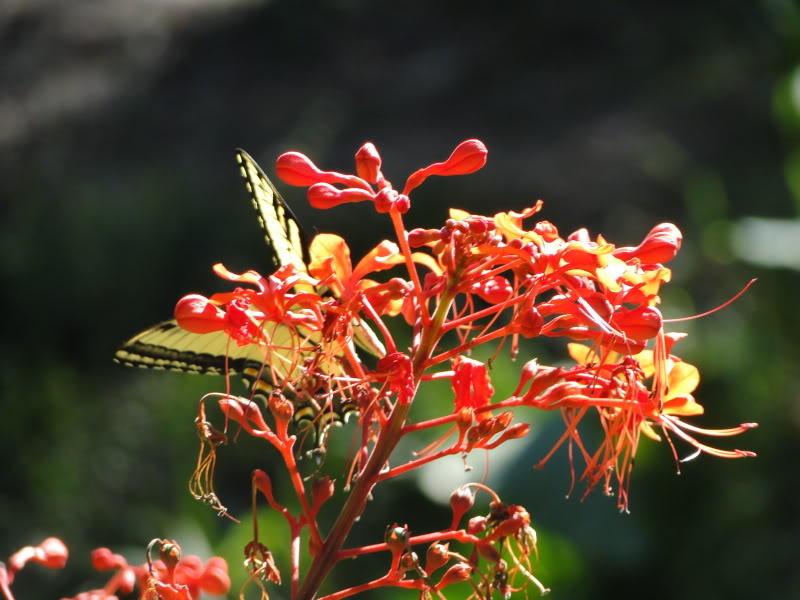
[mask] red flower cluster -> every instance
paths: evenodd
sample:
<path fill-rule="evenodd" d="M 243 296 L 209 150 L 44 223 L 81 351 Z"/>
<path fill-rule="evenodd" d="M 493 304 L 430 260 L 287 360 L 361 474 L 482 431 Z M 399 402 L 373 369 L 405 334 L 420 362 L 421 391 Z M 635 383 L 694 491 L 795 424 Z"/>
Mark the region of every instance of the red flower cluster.
<path fill-rule="evenodd" d="M 671 353 L 682 334 L 664 332 L 659 290 L 672 276 L 665 264 L 680 250 L 682 234 L 673 223 L 656 225 L 636 247 L 620 247 L 583 229 L 563 238 L 549 221 L 526 222 L 542 210 L 542 201 L 523 211 L 480 216 L 453 209 L 441 229 L 407 229 L 403 220 L 411 204 L 409 193 L 431 175 L 469 174 L 483 166 L 488 152 L 481 142 L 471 139 L 459 145 L 448 159 L 412 173 L 399 193 L 383 175 L 381 158 L 373 144 L 365 144 L 356 155 L 356 176 L 321 170 L 303 155 L 292 151 L 278 158 L 277 174 L 289 184 L 307 186 L 310 204 L 325 209 L 350 202 L 372 202 L 377 212 L 390 216 L 396 240 L 382 242 L 353 266 L 347 242 L 336 235 L 320 234 L 312 241 L 307 273 L 290 264 L 266 278 L 252 271 L 238 276 L 216 265 L 218 275 L 243 287 L 208 298 L 187 295 L 176 307 L 177 322 L 192 332 L 225 331 L 236 344 L 258 346 L 277 389 L 291 392 L 297 406 L 316 401 L 319 406 L 348 403 L 359 410 L 360 437 L 350 468 L 352 488 L 334 531 L 325 537 L 316 525 L 317 502 L 302 501 L 302 517 L 294 517 L 276 503 L 264 481 L 254 483 L 271 504 L 284 513 L 298 541 L 300 528 L 309 527 L 314 561 L 296 593 L 310 599 L 333 564 L 344 556 L 340 548 L 375 484 L 448 455 L 468 453 L 475 448 L 491 448 L 527 434 L 528 424 L 512 422 L 522 407 L 563 412 L 565 434 L 539 465 L 566 442 L 585 463 L 581 477 L 589 491 L 600 484 L 608 495 L 616 488 L 619 509 L 627 510 L 629 477 L 641 434 L 653 440 L 679 438 L 697 451 L 724 457 L 752 456 L 751 451 L 714 449 L 699 440 L 697 435 L 726 436 L 741 433 L 755 424 L 723 430 L 702 430 L 682 421 L 704 411 L 692 395 L 699 381 L 698 370 Z M 514 357 L 521 352 L 520 338 L 567 338 L 570 364 L 550 368 L 530 359 L 524 363 L 514 395 L 492 402 L 494 390 L 488 365 L 468 356 L 478 345 L 506 343 Z M 279 449 L 291 472 L 296 471 L 286 413 L 275 411 L 287 401 L 279 394 L 269 400 L 277 435 L 254 404 L 224 398 L 221 404 L 228 417 Z M 408 418 L 419 387 L 434 378 L 451 380 L 454 403 L 442 403 L 440 417 L 412 424 Z M 411 461 L 389 468 L 387 461 L 400 439 L 418 430 L 450 426 L 448 431 Z M 437 585 L 421 576 L 415 588 L 437 590 L 480 571 L 475 560 L 459 560 Z M 404 563 L 408 539 L 393 551 L 393 569 L 380 585 L 407 585 L 397 575 L 403 566 L 425 572 L 416 562 Z M 586 448 L 577 427 L 587 416 L 595 414 L 604 437 L 596 449 Z M 397 316 L 411 328 L 411 347 L 405 348 L 395 340 L 387 323 Z M 509 548 L 475 544 L 480 557 L 495 559 Z M 380 357 L 373 368 L 361 361 L 356 346 Z M 508 537 L 502 528 L 515 521 L 510 517 L 494 527 L 492 540 Z M 292 476 L 298 498 L 309 497 L 301 478 Z M 527 515 L 521 507 L 505 507 L 516 515 Z M 299 564 L 294 564 L 293 581 L 297 585 Z M 526 537 L 533 531 L 525 520 Z"/>
<path fill-rule="evenodd" d="M 204 566 L 199 557 L 191 555 L 181 559 L 180 549 L 175 542 L 154 540 L 150 546 L 159 545 L 160 560 L 150 560 L 148 554 L 148 562 L 139 566 L 130 566 L 122 555 L 112 553 L 108 548 L 99 548 L 92 552 L 91 560 L 94 568 L 99 572 L 114 571 L 114 574 L 103 588 L 80 593 L 72 600 L 116 600 L 118 594 L 129 595 L 138 587 L 140 600 L 197 600 L 204 593 L 212 595 L 221 595 L 227 593 L 230 587 L 227 564 L 221 557 L 211 557 Z"/>

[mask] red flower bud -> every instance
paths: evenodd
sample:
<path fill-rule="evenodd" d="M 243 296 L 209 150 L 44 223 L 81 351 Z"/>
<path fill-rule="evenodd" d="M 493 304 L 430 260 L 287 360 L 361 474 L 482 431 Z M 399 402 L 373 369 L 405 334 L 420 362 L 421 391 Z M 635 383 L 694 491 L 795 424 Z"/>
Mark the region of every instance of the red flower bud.
<path fill-rule="evenodd" d="M 450 560 L 449 548 L 449 544 L 437 543 L 430 545 L 426 553 L 425 571 L 429 574 L 432 573 L 446 564 Z"/>
<path fill-rule="evenodd" d="M 447 160 L 440 163 L 435 163 L 414 173 L 408 178 L 403 194 L 407 194 L 421 184 L 429 175 L 437 175 L 444 176 L 469 174 L 482 168 L 486 163 L 488 151 L 482 142 L 472 138 L 459 144 Z"/>
<path fill-rule="evenodd" d="M 510 298 L 513 292 L 512 284 L 504 276 L 498 275 L 478 283 L 473 286 L 472 291 L 485 301 L 491 304 L 501 304 Z"/>
<path fill-rule="evenodd" d="M 229 326 L 225 312 L 211 302 L 203 296 L 196 294 L 192 294 L 184 297 L 177 303 L 174 313 L 180 327 L 187 331 L 200 334 L 223 330 Z"/>
<path fill-rule="evenodd" d="M 346 203 L 351 203 L 365 201 L 370 201 L 374 199 L 374 195 L 367 191 L 355 188 L 348 188 L 341 190 L 328 183 L 316 183 L 308 189 L 307 196 L 310 203 L 313 207 L 320 209 L 326 209 Z"/>
<path fill-rule="evenodd" d="M 119 569 L 127 567 L 127 561 L 121 555 L 112 553 L 109 548 L 99 548 L 92 551 L 90 560 L 92 567 L 96 570 L 101 572 L 113 569 Z"/>
<path fill-rule="evenodd" d="M 519 334 L 526 338 L 532 338 L 540 335 L 544 324 L 544 318 L 536 307 L 531 307 L 521 311 L 509 326 L 510 332 Z"/>
<path fill-rule="evenodd" d="M 452 529 L 454 529 L 460 521 L 463 515 L 473 506 L 475 497 L 473 492 L 468 486 L 462 486 L 453 491 L 450 497 L 450 502 L 453 513 Z"/>
<path fill-rule="evenodd" d="M 451 566 L 445 573 L 439 582 L 436 586 L 436 589 L 441 589 L 450 585 L 462 582 L 468 580 L 472 572 L 472 568 L 468 565 L 463 563 L 459 563 Z"/>
<path fill-rule="evenodd" d="M 640 306 L 633 309 L 616 313 L 612 319 L 612 324 L 622 330 L 626 336 L 634 340 L 645 340 L 654 339 L 662 327 L 663 321 L 661 313 L 657 308 L 648 306 Z"/>
<path fill-rule="evenodd" d="M 280 179 L 291 185 L 306 187 L 327 180 L 326 174 L 317 168 L 309 158 L 298 152 L 288 152 L 281 155 L 276 162 L 276 171 Z"/>
<path fill-rule="evenodd" d="M 68 558 L 68 550 L 64 543 L 58 538 L 52 537 L 44 540 L 37 548 L 37 556 L 33 561 L 51 569 L 59 569 L 64 567 Z"/>
<path fill-rule="evenodd" d="M 496 440 L 488 444 L 481 446 L 487 450 L 495 448 L 508 440 L 521 438 L 527 435 L 530 430 L 530 425 L 526 423 L 516 423 L 504 431 L 502 433 Z"/>
<path fill-rule="evenodd" d="M 410 247 L 420 247 L 424 245 L 439 242 L 442 238 L 441 230 L 429 230 L 416 228 L 409 232 L 407 237 Z"/>
<path fill-rule="evenodd" d="M 395 523 L 392 527 L 387 527 L 384 537 L 384 541 L 391 552 L 395 554 L 405 551 L 408 545 L 409 532 L 406 525 L 404 528 Z"/>
<path fill-rule="evenodd" d="M 483 516 L 477 516 L 469 519 L 467 530 L 469 534 L 474 535 L 480 534 L 486 530 L 488 525 L 487 517 Z"/>
<path fill-rule="evenodd" d="M 484 539 L 478 541 L 475 546 L 479 553 L 487 560 L 494 563 L 500 562 L 501 554 L 495 547 L 491 540 Z"/>
<path fill-rule="evenodd" d="M 370 183 L 377 183 L 382 177 L 380 169 L 382 161 L 380 156 L 375 146 L 371 142 L 367 142 L 359 149 L 355 156 L 356 160 L 356 170 L 359 177 Z"/>
<path fill-rule="evenodd" d="M 199 582 L 202 589 L 210 595 L 221 596 L 226 595 L 230 588 L 231 582 L 226 561 L 220 557 L 212 557 L 207 562 L 201 578 Z"/>
<path fill-rule="evenodd" d="M 327 476 L 314 479 L 312 483 L 312 509 L 315 513 L 322 504 L 333 496 L 335 489 L 333 481 Z"/>

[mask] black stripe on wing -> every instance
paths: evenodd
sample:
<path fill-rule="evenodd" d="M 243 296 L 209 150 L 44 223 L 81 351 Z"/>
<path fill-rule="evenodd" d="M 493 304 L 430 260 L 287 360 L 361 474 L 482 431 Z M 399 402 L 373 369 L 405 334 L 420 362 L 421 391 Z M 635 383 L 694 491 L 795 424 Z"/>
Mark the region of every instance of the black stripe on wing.
<path fill-rule="evenodd" d="M 115 353 L 114 361 L 122 365 L 205 374 L 243 373 L 245 369 L 254 366 L 260 368 L 263 360 L 255 346 L 237 346 L 224 331 L 201 334 L 192 333 L 182 329 L 174 319 L 162 323 L 142 332 L 129 340 Z"/>

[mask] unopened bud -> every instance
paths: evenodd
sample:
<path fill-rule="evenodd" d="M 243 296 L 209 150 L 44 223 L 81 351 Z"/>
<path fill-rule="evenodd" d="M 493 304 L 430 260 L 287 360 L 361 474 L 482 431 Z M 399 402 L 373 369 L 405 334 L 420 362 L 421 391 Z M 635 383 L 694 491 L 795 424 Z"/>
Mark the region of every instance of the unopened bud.
<path fill-rule="evenodd" d="M 326 180 L 325 174 L 317 168 L 311 160 L 301 153 L 292 151 L 282 154 L 278 159 L 276 163 L 276 171 L 280 179 L 291 185 L 307 187 Z"/>
<path fill-rule="evenodd" d="M 472 508 L 475 498 L 473 491 L 468 486 L 462 486 L 458 488 L 451 494 L 450 499 L 451 508 L 453 512 L 452 528 L 455 528 L 465 513 Z"/>
<path fill-rule="evenodd" d="M 430 545 L 426 553 L 425 571 L 430 574 L 445 565 L 450 559 L 449 548 L 449 544 L 437 543 Z"/>
<path fill-rule="evenodd" d="M 661 330 L 663 323 L 663 319 L 660 312 L 657 308 L 649 306 L 640 306 L 630 310 L 622 311 L 615 313 L 612 319 L 612 325 L 615 325 L 625 333 L 627 337 L 636 340 L 646 340 L 653 339 Z"/>
<path fill-rule="evenodd" d="M 183 329 L 192 333 L 207 333 L 224 330 L 228 325 L 225 312 L 215 305 L 207 298 L 198 294 L 190 294 L 179 300 L 175 308 L 174 314 L 179 326 Z"/>
<path fill-rule="evenodd" d="M 314 207 L 320 209 L 328 209 L 346 203 L 352 203 L 366 201 L 370 201 L 374 199 L 374 195 L 371 193 L 362 189 L 354 188 L 347 188 L 341 190 L 330 184 L 324 183 L 317 183 L 308 188 L 307 197 L 310 204 Z"/>
<path fill-rule="evenodd" d="M 472 571 L 472 567 L 463 563 L 457 563 L 459 564 L 452 565 L 445 573 L 439 582 L 436 586 L 437 589 L 441 589 L 450 585 L 466 581 L 470 578 Z"/>
<path fill-rule="evenodd" d="M 417 569 L 419 564 L 419 560 L 418 555 L 414 552 L 405 552 L 401 557 L 398 566 L 398 571 L 404 572 L 413 570 Z"/>
<path fill-rule="evenodd" d="M 202 589 L 210 595 L 218 596 L 222 596 L 226 595 L 230 588 L 231 582 L 226 561 L 219 557 L 211 557 L 207 562 L 201 578 L 199 582 Z"/>
<path fill-rule="evenodd" d="M 312 482 L 311 492 L 312 490 L 312 508 L 313 512 L 316 512 L 322 504 L 333 496 L 335 489 L 335 485 L 328 475 L 322 478 L 316 479 Z"/>
<path fill-rule="evenodd" d="M 477 535 L 484 532 L 487 529 L 488 523 L 487 517 L 483 516 L 477 516 L 470 519 L 469 521 L 467 530 L 469 534 L 473 535 Z"/>
<path fill-rule="evenodd" d="M 176 542 L 168 540 L 163 540 L 160 545 L 159 553 L 159 557 L 165 564 L 169 568 L 174 568 L 181 559 L 181 551 L 180 547 Z"/>
<path fill-rule="evenodd" d="M 418 228 L 409 232 L 407 237 L 409 245 L 412 247 L 417 247 L 441 241 L 442 237 L 441 230 L 424 229 Z"/>
<path fill-rule="evenodd" d="M 356 170 L 359 177 L 372 184 L 377 183 L 382 176 L 380 170 L 382 161 L 376 147 L 371 142 L 367 142 L 358 150 L 355 156 L 356 162 Z"/>
<path fill-rule="evenodd" d="M 391 552 L 395 554 L 406 549 L 408 544 L 408 539 L 409 533 L 407 527 L 402 527 L 396 524 L 389 528 L 388 526 L 384 537 L 384 541 Z"/>

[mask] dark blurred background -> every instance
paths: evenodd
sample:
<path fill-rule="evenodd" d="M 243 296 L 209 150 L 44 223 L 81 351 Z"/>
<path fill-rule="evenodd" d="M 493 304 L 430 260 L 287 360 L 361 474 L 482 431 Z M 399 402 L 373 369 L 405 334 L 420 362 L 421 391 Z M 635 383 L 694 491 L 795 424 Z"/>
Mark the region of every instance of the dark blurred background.
<path fill-rule="evenodd" d="M 73 553 L 64 573 L 27 568 L 16 581 L 18 597 L 60 597 L 104 582 L 88 568 L 88 550 L 106 544 L 139 563 L 151 537 L 176 537 L 189 552 L 225 554 L 237 579 L 246 526 L 233 526 L 190 498 L 185 484 L 197 458 L 193 420 L 200 395 L 225 388 L 222 380 L 124 369 L 110 362 L 116 346 L 134 333 L 167 317 L 181 294 L 228 289 L 209 270 L 219 260 L 232 270 L 266 269 L 268 260 L 232 156 L 234 147 L 246 148 L 272 177 L 276 155 L 291 148 L 305 152 L 324 168 L 352 171 L 352 155 L 366 139 L 375 142 L 384 156 L 384 173 L 397 184 L 418 167 L 443 159 L 463 138 L 480 137 L 490 149 L 488 166 L 470 177 L 432 180 L 416 192 L 408 224 L 437 228 L 451 205 L 487 215 L 545 200 L 544 216 L 565 234 L 584 226 L 620 245 L 636 245 L 657 222 L 672 221 L 684 231 L 685 243 L 663 297 L 667 317 L 689 316 L 719 306 L 755 277 L 760 280 L 742 299 L 709 317 L 672 326 L 692 335 L 675 350 L 702 370 L 697 396 L 708 412 L 695 422 L 713 428 L 758 420 L 761 428 L 718 445 L 755 450 L 759 458 L 731 461 L 704 456 L 683 465 L 678 477 L 668 445 L 642 442 L 634 476 L 630 515 L 617 513 L 614 498 L 572 493 L 563 451 L 540 472 L 532 469 L 559 434 L 559 419 L 530 413 L 533 435 L 492 460 L 493 482 L 507 501 L 528 506 L 540 537 L 538 574 L 558 598 L 800 598 L 798 468 L 797 311 L 800 259 L 800 8 L 791 0 L 672 2 L 433 2 L 166 0 L 67 3 L 40 0 L 0 5 L 0 260 L 3 316 L 0 361 L 4 464 L 0 473 L 0 557 L 51 534 L 63 538 Z M 396 482 L 390 491 L 378 491 L 356 534 L 363 543 L 375 542 L 390 522 L 408 523 L 418 533 L 446 525 L 448 488 L 431 484 L 466 480 L 459 460 L 442 472 Z M 307 229 L 345 233 L 361 251 L 389 233 L 388 223 L 365 206 L 348 206 L 322 214 L 308 207 L 300 190 L 282 188 Z M 275 457 L 245 441 L 223 453 L 217 488 L 236 515 L 245 518 L 251 468 L 275 469 Z M 332 586 L 356 581 L 366 568 L 386 569 L 385 555 L 339 568 Z M 268 512 L 265 539 L 282 561 L 285 528 Z M 528 349 L 552 361 L 564 356 L 559 346 Z M 470 479 L 481 479 L 483 458 L 476 455 Z M 450 403 L 446 388 L 436 400 Z"/>

